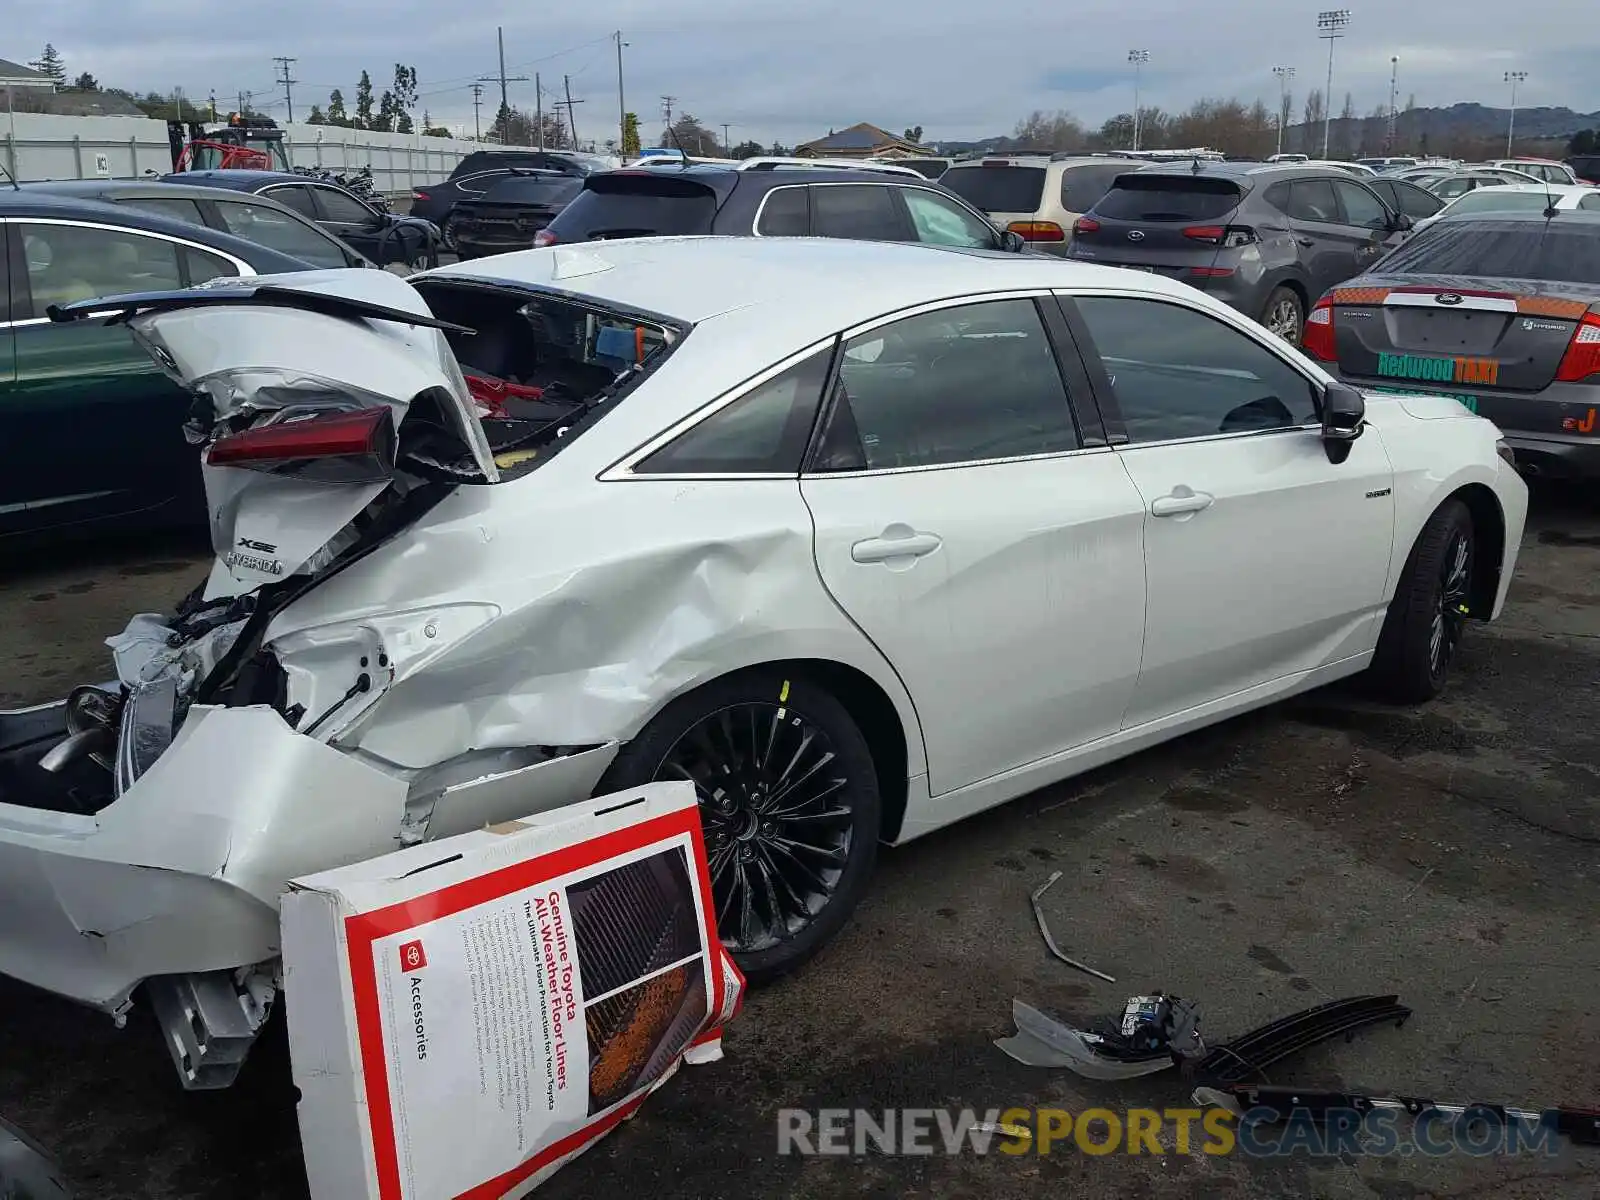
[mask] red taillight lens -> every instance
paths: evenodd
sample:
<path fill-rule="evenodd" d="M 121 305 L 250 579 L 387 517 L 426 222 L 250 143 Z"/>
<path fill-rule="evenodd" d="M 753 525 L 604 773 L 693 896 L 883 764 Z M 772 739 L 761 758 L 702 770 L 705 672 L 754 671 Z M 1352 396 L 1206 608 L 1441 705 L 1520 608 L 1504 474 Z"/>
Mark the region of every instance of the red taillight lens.
<path fill-rule="evenodd" d="M 556 244 L 559 239 L 547 229 L 542 229 L 536 233 L 533 242 L 534 247 L 547 247 Z"/>
<path fill-rule="evenodd" d="M 423 191 L 413 190 L 412 196 L 413 200 L 418 200 L 425 201 L 430 199 L 430 195 Z"/>
<path fill-rule="evenodd" d="M 1027 242 L 1057 242 L 1064 241 L 1066 236 L 1064 230 L 1057 223 L 1046 221 L 1019 221 L 1010 223 L 1007 227 L 1009 231 L 1016 232 Z"/>
<path fill-rule="evenodd" d="M 1212 278 L 1228 277 L 1234 274 L 1233 268 L 1219 267 L 1191 267 L 1190 273 L 1197 276 Z"/>
<path fill-rule="evenodd" d="M 1306 353 L 1323 362 L 1337 362 L 1332 302 L 1326 298 L 1319 301 L 1306 319 L 1302 336 L 1302 347 Z"/>
<path fill-rule="evenodd" d="M 1189 239 L 1226 248 L 1236 248 L 1253 243 L 1258 240 L 1254 229 L 1242 226 L 1231 226 L 1210 225 L 1183 228 L 1182 235 Z"/>
<path fill-rule="evenodd" d="M 1097 233 L 1101 228 L 1101 223 L 1091 217 L 1079 217 L 1074 224 L 1074 234 Z"/>
<path fill-rule="evenodd" d="M 1225 234 L 1225 226 L 1197 226 L 1184 228 L 1182 232 L 1183 236 L 1190 239 L 1204 242 L 1220 244 Z"/>
<path fill-rule="evenodd" d="M 204 458 L 208 465 L 236 467 L 293 476 L 313 482 L 334 483 L 377 482 L 390 477 L 395 459 L 395 431 L 389 408 L 379 407 L 283 421 L 219 438 L 209 447 Z"/>
<path fill-rule="evenodd" d="M 1564 382 L 1582 382 L 1591 375 L 1600 372 L 1600 314 L 1590 312 L 1583 317 L 1574 333 L 1557 371 L 1556 380 Z"/>

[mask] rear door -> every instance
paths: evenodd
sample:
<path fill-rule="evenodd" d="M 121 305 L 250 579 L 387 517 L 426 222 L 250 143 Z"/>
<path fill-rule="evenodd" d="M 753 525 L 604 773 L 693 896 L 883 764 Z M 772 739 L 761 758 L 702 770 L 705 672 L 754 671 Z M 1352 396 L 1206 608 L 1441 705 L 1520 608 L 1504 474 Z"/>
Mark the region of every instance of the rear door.
<path fill-rule="evenodd" d="M 1138 172 L 1119 174 L 1114 185 L 1076 226 L 1070 253 L 1074 258 L 1148 270 L 1175 278 L 1187 277 L 1196 268 L 1211 269 L 1220 248 L 1216 238 L 1216 226 L 1225 224 L 1244 199 L 1241 184 L 1228 177 Z M 1190 233 L 1205 228 L 1205 240 Z"/>
<path fill-rule="evenodd" d="M 916 241 L 916 232 L 906 211 L 897 196 L 898 189 L 890 186 L 861 183 L 829 184 L 811 183 L 811 231 L 813 236 L 819 237 L 874 241 Z"/>
<path fill-rule="evenodd" d="M 904 681 L 920 715 L 933 793 L 948 793 L 1117 731 L 1137 674 L 1144 620 L 1143 505 L 1116 456 L 1100 441 L 1081 368 L 1071 356 L 1065 381 L 1036 296 L 950 301 L 847 333 L 818 453 L 801 483 L 814 519 L 817 568 L 836 602 L 884 653 Z"/>

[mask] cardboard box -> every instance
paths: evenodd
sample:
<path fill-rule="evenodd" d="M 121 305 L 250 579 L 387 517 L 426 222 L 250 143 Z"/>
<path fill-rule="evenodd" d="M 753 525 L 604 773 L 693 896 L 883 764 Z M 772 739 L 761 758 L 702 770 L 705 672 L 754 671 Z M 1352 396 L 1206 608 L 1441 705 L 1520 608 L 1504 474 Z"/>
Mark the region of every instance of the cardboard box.
<path fill-rule="evenodd" d="M 661 782 L 296 880 L 280 906 L 293 1077 L 301 1092 L 299 1119 L 310 1190 L 315 1200 L 424 1200 L 521 1196 L 627 1116 L 683 1062 L 720 1057 L 720 1027 L 736 1013 L 744 981 L 717 939 L 708 870 L 692 785 Z"/>

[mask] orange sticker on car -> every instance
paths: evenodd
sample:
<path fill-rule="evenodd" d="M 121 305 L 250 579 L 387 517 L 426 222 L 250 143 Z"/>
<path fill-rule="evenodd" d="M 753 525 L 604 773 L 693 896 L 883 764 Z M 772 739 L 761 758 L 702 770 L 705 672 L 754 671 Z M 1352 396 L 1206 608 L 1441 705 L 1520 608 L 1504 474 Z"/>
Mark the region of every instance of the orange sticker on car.
<path fill-rule="evenodd" d="M 1518 314 L 1543 316 L 1578 320 L 1589 310 L 1589 304 L 1583 301 L 1538 297 L 1519 296 L 1516 301 Z"/>
<path fill-rule="evenodd" d="M 1336 305 L 1382 305 L 1392 289 L 1381 287 L 1351 287 L 1349 288 L 1336 288 L 1331 292 L 1332 302 Z"/>

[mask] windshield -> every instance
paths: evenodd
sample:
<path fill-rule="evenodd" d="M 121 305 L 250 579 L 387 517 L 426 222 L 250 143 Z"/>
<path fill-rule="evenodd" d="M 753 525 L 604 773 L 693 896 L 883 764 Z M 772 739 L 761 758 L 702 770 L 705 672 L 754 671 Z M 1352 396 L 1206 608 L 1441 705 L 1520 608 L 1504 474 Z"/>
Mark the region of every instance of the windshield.
<path fill-rule="evenodd" d="M 1044 190 L 1046 168 L 1004 165 L 955 166 L 942 175 L 938 182 L 986 213 L 1034 213 L 1039 209 Z"/>
<path fill-rule="evenodd" d="M 1121 176 L 1114 186 L 1093 208 L 1094 215 L 1117 220 L 1146 221 L 1188 221 L 1217 219 L 1232 211 L 1240 202 L 1242 194 L 1237 184 L 1227 179 L 1162 175 Z"/>
<path fill-rule="evenodd" d="M 1518 279 L 1600 285 L 1600 225 L 1563 216 L 1546 221 L 1497 222 L 1488 218 L 1467 226 L 1457 222 L 1440 222 L 1401 245 L 1376 268 L 1384 274 L 1419 274 Z"/>

